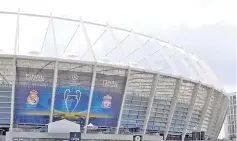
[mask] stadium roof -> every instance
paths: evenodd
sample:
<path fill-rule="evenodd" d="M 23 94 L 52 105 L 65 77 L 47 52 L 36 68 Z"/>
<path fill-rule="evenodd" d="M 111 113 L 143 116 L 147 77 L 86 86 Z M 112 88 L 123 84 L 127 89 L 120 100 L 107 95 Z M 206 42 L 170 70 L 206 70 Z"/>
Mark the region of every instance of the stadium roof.
<path fill-rule="evenodd" d="M 132 66 L 143 70 L 156 71 L 172 75 L 180 76 L 211 85 L 215 87 L 222 88 L 215 74 L 206 62 L 195 55 L 184 50 L 184 49 L 172 44 L 150 36 L 139 33 L 131 29 L 130 30 L 114 27 L 108 24 L 100 24 L 84 21 L 80 18 L 76 19 L 71 19 L 59 17 L 55 17 L 51 15 L 39 15 L 24 13 L 6 12 L 0 11 L 0 17 L 1 21 L 0 26 L 0 38 L 2 39 L 0 42 L 0 54 L 20 55 L 27 56 L 65 59 L 69 60 L 91 62 L 100 62 L 112 65 L 114 64 L 122 66 Z"/>

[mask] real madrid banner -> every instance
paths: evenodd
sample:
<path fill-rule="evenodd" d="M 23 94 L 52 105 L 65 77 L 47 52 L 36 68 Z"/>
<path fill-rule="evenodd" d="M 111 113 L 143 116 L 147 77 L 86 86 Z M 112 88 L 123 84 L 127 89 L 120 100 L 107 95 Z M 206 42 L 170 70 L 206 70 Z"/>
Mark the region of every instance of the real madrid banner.
<path fill-rule="evenodd" d="M 90 113 L 90 120 L 89 122 L 97 126 L 107 126 L 116 127 L 120 111 L 122 99 L 123 97 L 123 93 L 125 81 L 125 77 L 121 76 L 107 75 L 101 74 L 97 74 L 96 80 L 95 83 L 95 87 L 92 102 Z"/>
<path fill-rule="evenodd" d="M 47 124 L 49 120 L 51 100 L 52 94 L 52 86 L 53 70 L 49 70 L 29 68 L 17 68 L 17 75 L 15 91 L 15 115 L 14 119 L 16 123 L 22 123 L 43 124 Z"/>

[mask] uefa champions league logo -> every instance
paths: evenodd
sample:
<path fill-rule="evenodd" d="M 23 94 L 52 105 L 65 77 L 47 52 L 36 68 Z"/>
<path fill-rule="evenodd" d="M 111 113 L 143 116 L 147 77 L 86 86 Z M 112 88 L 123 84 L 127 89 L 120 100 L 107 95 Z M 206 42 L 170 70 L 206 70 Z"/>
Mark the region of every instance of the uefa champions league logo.
<path fill-rule="evenodd" d="M 78 79 L 78 75 L 77 74 L 73 74 L 71 77 L 71 78 L 73 81 L 77 81 Z"/>
<path fill-rule="evenodd" d="M 70 89 L 66 89 L 64 93 L 64 100 L 67 112 L 69 113 L 73 113 L 77 106 L 80 100 L 81 96 L 81 92 L 80 90 L 76 90 L 76 93 L 72 94 L 70 94 Z"/>

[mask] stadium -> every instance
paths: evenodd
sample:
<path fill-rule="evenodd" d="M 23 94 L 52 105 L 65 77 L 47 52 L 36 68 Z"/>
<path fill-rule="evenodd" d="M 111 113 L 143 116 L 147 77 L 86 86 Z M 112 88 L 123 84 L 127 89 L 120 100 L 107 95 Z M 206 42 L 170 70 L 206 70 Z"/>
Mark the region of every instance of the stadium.
<path fill-rule="evenodd" d="M 150 136 L 163 136 L 164 141 L 176 136 L 183 140 L 194 132 L 204 132 L 207 138 L 216 139 L 220 132 L 228 107 L 228 101 L 223 88 L 212 70 L 207 63 L 196 55 L 182 48 L 151 36 L 136 32 L 132 29 L 128 30 L 116 27 L 109 24 L 101 24 L 85 21 L 81 18 L 76 19 L 59 17 L 52 15 L 41 15 L 26 13 L 0 11 L 1 22 L 0 27 L 0 75 L 0 128 L 6 131 L 41 129 L 50 123 L 64 119 L 80 124 L 82 132 L 86 134 L 110 134 L 119 135 L 140 134 Z M 92 130 L 89 125 L 97 128 Z"/>

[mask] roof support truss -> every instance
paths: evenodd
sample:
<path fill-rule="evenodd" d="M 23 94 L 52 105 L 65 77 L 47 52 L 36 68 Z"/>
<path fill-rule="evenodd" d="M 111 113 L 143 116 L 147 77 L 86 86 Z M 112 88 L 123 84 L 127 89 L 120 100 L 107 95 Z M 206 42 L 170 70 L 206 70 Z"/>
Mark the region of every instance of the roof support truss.
<path fill-rule="evenodd" d="M 61 55 L 62 56 L 65 52 L 67 48 L 68 48 L 70 44 L 77 32 L 80 26 L 80 22 L 77 27 L 72 36 L 67 45 L 64 49 Z"/>
<path fill-rule="evenodd" d="M 82 30 L 85 36 L 87 44 L 88 47 L 93 56 L 94 61 L 97 62 L 97 58 L 96 58 L 95 54 L 91 45 L 90 39 L 85 26 L 84 23 L 84 22 L 81 17 L 80 19 Z"/>

